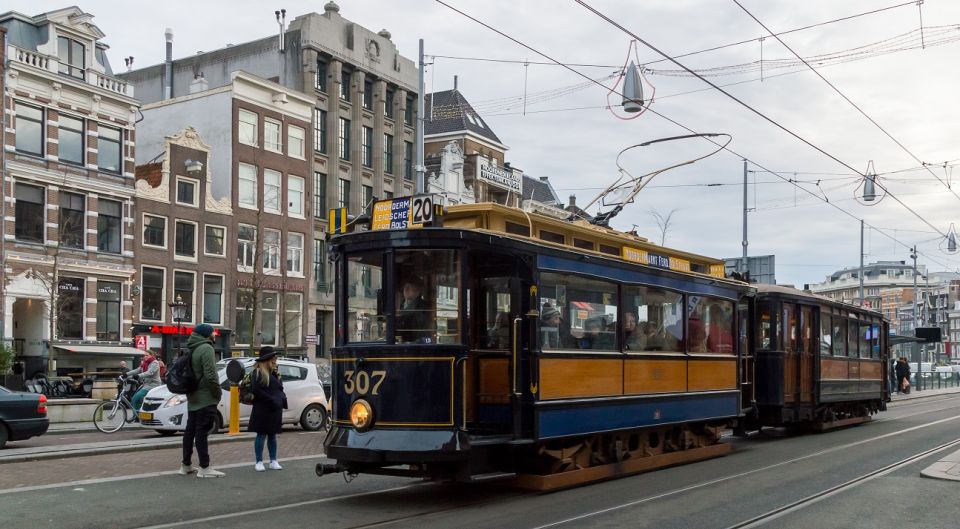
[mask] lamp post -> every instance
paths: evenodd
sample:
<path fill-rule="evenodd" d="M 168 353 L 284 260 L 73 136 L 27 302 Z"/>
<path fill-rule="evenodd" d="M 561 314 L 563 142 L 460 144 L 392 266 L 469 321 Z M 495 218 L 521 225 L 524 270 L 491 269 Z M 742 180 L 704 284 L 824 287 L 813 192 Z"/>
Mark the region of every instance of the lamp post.
<path fill-rule="evenodd" d="M 171 309 L 175 323 L 177 324 L 177 353 L 179 353 L 182 347 L 182 322 L 185 316 L 186 307 L 186 303 L 182 301 L 181 295 L 178 294 L 173 302 L 169 302 L 168 305 Z"/>

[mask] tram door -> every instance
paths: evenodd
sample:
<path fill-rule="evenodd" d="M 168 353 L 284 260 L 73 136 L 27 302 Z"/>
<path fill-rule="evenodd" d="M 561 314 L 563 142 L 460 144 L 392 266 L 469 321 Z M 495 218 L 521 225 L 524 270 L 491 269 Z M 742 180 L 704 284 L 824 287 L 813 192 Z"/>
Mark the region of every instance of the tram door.
<path fill-rule="evenodd" d="M 473 289 L 476 294 L 471 304 L 474 311 L 469 358 L 467 364 L 467 398 L 466 409 L 468 430 L 474 435 L 494 435 L 511 433 L 513 422 L 511 402 L 513 367 L 513 345 L 516 337 L 519 350 L 521 336 L 514 336 L 515 331 L 514 320 L 522 314 L 520 303 L 520 284 L 513 266 L 508 266 L 502 261 L 513 261 L 500 256 L 491 261 L 482 262 L 479 256 L 474 262 Z"/>

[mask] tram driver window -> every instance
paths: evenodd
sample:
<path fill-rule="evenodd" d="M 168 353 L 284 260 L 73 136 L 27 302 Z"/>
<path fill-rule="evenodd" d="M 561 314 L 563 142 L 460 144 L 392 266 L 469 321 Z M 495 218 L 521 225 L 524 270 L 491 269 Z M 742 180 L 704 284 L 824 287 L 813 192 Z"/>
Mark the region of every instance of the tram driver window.
<path fill-rule="evenodd" d="M 616 285 L 609 283 L 563 274 L 543 273 L 541 277 L 540 296 L 540 322 L 541 346 L 544 350 L 559 349 L 580 349 L 614 351 L 619 350 L 617 334 L 617 315 L 618 299 Z"/>
<path fill-rule="evenodd" d="M 631 351 L 683 351 L 683 298 L 682 294 L 658 288 L 646 287 L 624 287 L 623 337 L 625 348 Z"/>
<path fill-rule="evenodd" d="M 733 306 L 732 302 L 709 297 L 691 296 L 688 320 L 688 335 L 689 351 L 693 353 L 710 353 L 733 354 Z"/>
<path fill-rule="evenodd" d="M 386 317 L 383 310 L 383 252 L 365 252 L 348 255 L 347 264 L 347 329 L 346 340 L 350 342 L 383 342 L 386 338 Z"/>
<path fill-rule="evenodd" d="M 397 252 L 395 256 L 396 298 L 396 316 L 394 324 L 396 343 L 441 344 L 461 344 L 459 329 L 459 264 L 458 253 L 454 250 L 416 250 Z"/>

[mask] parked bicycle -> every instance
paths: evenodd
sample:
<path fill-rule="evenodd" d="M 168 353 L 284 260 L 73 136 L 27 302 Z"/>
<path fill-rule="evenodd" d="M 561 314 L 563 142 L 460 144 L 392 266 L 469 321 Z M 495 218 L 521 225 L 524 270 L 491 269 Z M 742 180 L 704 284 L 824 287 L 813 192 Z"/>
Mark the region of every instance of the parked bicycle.
<path fill-rule="evenodd" d="M 126 424 L 135 422 L 137 418 L 137 413 L 130 401 L 130 397 L 140 388 L 140 381 L 134 377 L 119 376 L 117 386 L 117 394 L 116 399 L 105 401 L 96 408 L 93 417 L 94 425 L 100 431 L 106 433 L 116 432 Z"/>

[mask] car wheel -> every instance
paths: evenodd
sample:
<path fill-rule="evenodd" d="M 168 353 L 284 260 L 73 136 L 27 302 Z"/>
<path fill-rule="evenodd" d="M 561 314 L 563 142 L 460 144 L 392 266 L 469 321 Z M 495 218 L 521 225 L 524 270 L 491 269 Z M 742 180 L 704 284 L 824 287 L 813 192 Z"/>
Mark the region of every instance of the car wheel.
<path fill-rule="evenodd" d="M 307 431 L 317 431 L 323 428 L 327 421 L 327 417 L 326 410 L 318 404 L 309 404 L 304 410 L 301 415 L 300 422 L 301 427 Z"/>
<path fill-rule="evenodd" d="M 223 427 L 223 421 L 218 412 L 214 419 L 213 424 L 209 432 L 210 435 L 217 434 Z"/>
<path fill-rule="evenodd" d="M 9 434 L 6 425 L 0 422 L 0 449 L 4 448 L 6 444 L 9 439 Z"/>
<path fill-rule="evenodd" d="M 158 434 L 164 437 L 168 437 L 172 436 L 177 432 L 174 430 L 162 430 L 156 429 L 158 430 L 155 430 Z"/>

